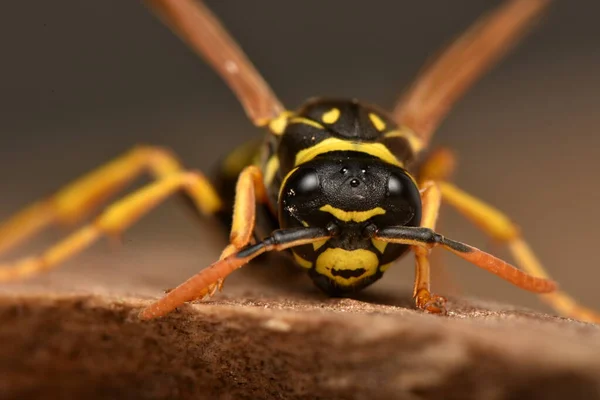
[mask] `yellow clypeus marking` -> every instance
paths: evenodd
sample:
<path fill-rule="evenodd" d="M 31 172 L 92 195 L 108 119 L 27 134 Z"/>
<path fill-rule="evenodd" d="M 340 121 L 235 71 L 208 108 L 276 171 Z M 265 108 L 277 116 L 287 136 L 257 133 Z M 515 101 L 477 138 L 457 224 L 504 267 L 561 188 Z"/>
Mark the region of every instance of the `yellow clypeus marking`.
<path fill-rule="evenodd" d="M 385 134 L 384 138 L 392 138 L 396 137 L 405 138 L 408 142 L 414 154 L 418 153 L 425 148 L 425 144 L 423 142 L 410 128 L 406 127 L 401 127 L 400 129 L 392 131 L 386 134 Z"/>
<path fill-rule="evenodd" d="M 294 258 L 297 264 L 304 268 L 308 269 L 312 268 L 312 262 L 309 261 L 300 256 L 294 252 L 292 252 Z"/>
<path fill-rule="evenodd" d="M 385 123 L 378 115 L 373 113 L 369 113 L 368 115 L 371 122 L 374 126 L 379 132 L 383 132 L 386 128 L 386 124 Z"/>
<path fill-rule="evenodd" d="M 333 124 L 339 119 L 340 115 L 340 110 L 337 108 L 332 108 L 332 109 L 324 113 L 321 118 L 324 123 L 329 124 Z"/>
<path fill-rule="evenodd" d="M 348 222 L 350 221 L 359 222 L 363 222 L 377 215 L 382 215 L 386 213 L 386 212 L 383 208 L 379 207 L 364 211 L 348 211 L 336 208 L 328 204 L 323 206 L 318 210 L 332 214 L 333 216 L 342 221 Z"/>
<path fill-rule="evenodd" d="M 390 151 L 387 147 L 380 143 L 353 142 L 336 138 L 328 138 L 311 147 L 302 150 L 297 153 L 295 161 L 296 166 L 311 160 L 320 155 L 328 152 L 337 151 L 353 151 L 365 153 L 376 157 L 390 164 L 402 167 L 401 163 Z"/>
<path fill-rule="evenodd" d="M 276 174 L 276 173 L 280 166 L 279 157 L 278 159 L 277 155 L 272 155 L 269 159 L 266 164 L 264 174 L 264 182 L 265 186 L 270 186 Z"/>
<path fill-rule="evenodd" d="M 330 278 L 339 284 L 344 285 L 350 285 L 356 282 L 376 273 L 379 263 L 377 255 L 371 251 L 363 249 L 351 250 L 346 250 L 339 248 L 329 248 L 319 255 L 316 261 L 316 270 L 317 272 Z M 346 271 L 365 270 L 360 276 L 344 277 L 334 274 L 332 270 L 341 271 Z"/>

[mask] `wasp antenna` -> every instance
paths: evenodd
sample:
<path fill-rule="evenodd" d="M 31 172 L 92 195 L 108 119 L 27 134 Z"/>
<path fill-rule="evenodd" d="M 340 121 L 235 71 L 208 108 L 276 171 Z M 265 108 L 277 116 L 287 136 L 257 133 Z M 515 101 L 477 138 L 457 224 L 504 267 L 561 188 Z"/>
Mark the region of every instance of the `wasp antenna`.
<path fill-rule="evenodd" d="M 140 318 L 146 320 L 153 319 L 165 315 L 186 302 L 202 298 L 211 293 L 213 286 L 221 282 L 231 273 L 265 252 L 272 251 L 279 251 L 289 248 L 317 242 L 327 239 L 331 236 L 325 228 L 293 228 L 274 231 L 272 235 L 257 244 L 247 246 L 239 251 L 214 263 L 186 281 L 146 308 L 140 313 Z"/>
<path fill-rule="evenodd" d="M 446 238 L 439 234 L 428 228 L 400 226 L 382 229 L 377 232 L 375 239 L 390 243 L 402 244 L 430 248 L 440 246 L 447 250 L 477 266 L 490 272 L 520 288 L 537 293 L 549 293 L 557 290 L 557 284 L 553 281 L 545 278 L 533 276 L 490 254 L 469 245 Z"/>

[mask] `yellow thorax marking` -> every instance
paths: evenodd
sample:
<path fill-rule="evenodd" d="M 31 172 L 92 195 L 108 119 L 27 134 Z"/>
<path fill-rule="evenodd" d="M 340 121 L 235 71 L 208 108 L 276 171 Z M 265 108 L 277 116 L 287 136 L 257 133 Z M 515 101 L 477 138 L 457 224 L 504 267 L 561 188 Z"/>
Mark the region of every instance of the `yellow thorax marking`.
<path fill-rule="evenodd" d="M 331 214 L 339 220 L 347 222 L 351 221 L 358 222 L 363 222 L 377 215 L 381 215 L 387 213 L 383 208 L 379 207 L 364 211 L 348 211 L 336 208 L 328 204 L 321 207 L 319 211 L 327 212 Z"/>
<path fill-rule="evenodd" d="M 289 120 L 293 113 L 289 111 L 284 111 L 275 118 L 270 121 L 268 126 L 271 132 L 276 135 L 280 135 L 284 132 Z"/>
<path fill-rule="evenodd" d="M 321 154 L 334 151 L 353 151 L 365 153 L 377 157 L 386 162 L 397 166 L 402 167 L 402 165 L 396 157 L 391 153 L 387 147 L 380 143 L 353 142 L 336 138 L 328 138 L 311 147 L 302 150 L 297 153 L 295 161 L 296 166 L 311 160 Z"/>
<path fill-rule="evenodd" d="M 414 153 L 417 153 L 424 149 L 425 145 L 423 142 L 410 128 L 404 126 L 399 129 L 392 131 L 384 135 L 384 138 L 392 138 L 397 137 L 404 138 L 408 141 L 410 146 Z"/>
<path fill-rule="evenodd" d="M 368 115 L 371 122 L 374 126 L 379 132 L 383 132 L 386 128 L 386 124 L 385 123 L 378 115 L 373 113 L 369 113 Z"/>
<path fill-rule="evenodd" d="M 288 120 L 289 125 L 290 124 L 303 124 L 308 125 L 314 127 L 318 129 L 325 129 L 322 125 L 315 121 L 302 117 L 293 117 Z"/>
<path fill-rule="evenodd" d="M 332 109 L 324 113 L 321 118 L 323 122 L 329 124 L 333 124 L 339 119 L 340 115 L 340 110 L 337 108 L 332 108 Z"/>
<path fill-rule="evenodd" d="M 319 273 L 326 276 L 339 283 L 345 285 L 351 284 L 377 272 L 379 261 L 376 254 L 371 251 L 363 249 L 351 250 L 347 250 L 339 248 L 329 248 L 319 255 L 316 261 L 315 269 Z M 332 273 L 332 270 L 342 271 L 343 270 L 358 270 L 363 268 L 365 272 L 359 276 L 346 278 Z"/>

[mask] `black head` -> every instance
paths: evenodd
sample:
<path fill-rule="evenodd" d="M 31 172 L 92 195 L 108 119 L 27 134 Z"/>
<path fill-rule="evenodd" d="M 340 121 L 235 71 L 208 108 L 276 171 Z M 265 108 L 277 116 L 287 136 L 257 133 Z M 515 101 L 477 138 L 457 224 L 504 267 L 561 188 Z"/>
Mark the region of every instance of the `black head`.
<path fill-rule="evenodd" d="M 418 187 L 404 169 L 384 162 L 376 157 L 358 152 L 345 151 L 343 152 L 330 152 L 319 156 L 295 169 L 285 181 L 280 193 L 279 204 L 280 227 L 285 228 L 299 226 L 326 226 L 332 222 L 339 225 L 350 224 L 374 224 L 380 228 L 387 226 L 418 226 L 421 218 L 421 202 Z"/>

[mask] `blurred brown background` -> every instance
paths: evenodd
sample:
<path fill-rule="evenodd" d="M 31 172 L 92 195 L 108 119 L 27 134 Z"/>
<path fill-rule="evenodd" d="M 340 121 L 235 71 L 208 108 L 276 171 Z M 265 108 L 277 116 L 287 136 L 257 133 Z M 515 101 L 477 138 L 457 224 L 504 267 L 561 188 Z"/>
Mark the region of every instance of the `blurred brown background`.
<path fill-rule="evenodd" d="M 206 170 L 231 147 L 257 133 L 245 117 L 237 101 L 218 77 L 148 12 L 139 1 L 89 1 L 65 0 L 58 2 L 11 2 L 0 14 L 0 219 L 139 142 L 171 146 L 190 167 Z M 597 20 L 600 4 L 594 0 L 556 1 L 550 13 L 517 50 L 468 94 L 438 132 L 434 144 L 452 146 L 461 157 L 456 180 L 460 186 L 500 207 L 521 225 L 524 233 L 556 279 L 585 304 L 600 308 L 595 230 L 600 219 L 598 179 L 600 107 L 600 27 Z M 400 90 L 408 84 L 427 57 L 499 1 L 320 1 L 284 2 L 272 0 L 258 2 L 225 0 L 208 2 L 249 55 L 283 101 L 293 109 L 309 96 L 326 95 L 354 97 L 390 108 Z M 216 257 L 222 245 L 212 223 L 196 223 L 171 200 L 126 234 L 123 248 L 113 249 L 103 243 L 39 281 L 54 280 L 74 290 L 127 283 L 108 271 L 137 270 L 128 280 L 151 281 L 158 271 L 171 270 L 172 281 L 156 283 L 169 288 Z M 460 286 L 471 295 L 542 308 L 535 297 L 449 255 L 444 262 Z M 440 227 L 444 234 L 505 256 L 504 252 L 447 208 Z M 412 284 L 412 260 L 405 260 L 370 290 L 391 291 Z M 47 236 L 48 241 L 57 237 L 56 232 Z"/>

